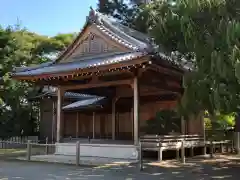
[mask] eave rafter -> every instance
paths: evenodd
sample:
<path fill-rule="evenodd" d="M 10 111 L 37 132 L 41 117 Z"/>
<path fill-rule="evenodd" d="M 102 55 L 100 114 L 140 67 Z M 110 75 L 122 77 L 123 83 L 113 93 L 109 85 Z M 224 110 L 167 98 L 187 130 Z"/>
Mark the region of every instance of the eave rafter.
<path fill-rule="evenodd" d="M 147 68 L 153 71 L 158 73 L 167 75 L 172 77 L 176 77 L 174 78 L 181 80 L 183 75 L 184 74 L 178 71 L 167 68 L 165 68 L 155 64 L 150 64 L 152 65 Z"/>
<path fill-rule="evenodd" d="M 98 67 L 82 69 L 69 72 L 67 72 L 59 74 L 44 74 L 36 76 L 24 76 L 14 77 L 15 79 L 29 81 L 29 82 L 46 81 L 50 81 L 48 82 L 55 81 L 60 81 L 78 79 L 90 78 L 93 76 L 104 76 L 109 74 L 120 73 L 130 73 L 135 69 L 142 69 L 146 68 L 150 63 L 151 65 L 151 61 L 149 61 L 147 57 L 142 59 L 138 59 L 123 63 L 118 63 L 113 65 L 107 66 Z"/>

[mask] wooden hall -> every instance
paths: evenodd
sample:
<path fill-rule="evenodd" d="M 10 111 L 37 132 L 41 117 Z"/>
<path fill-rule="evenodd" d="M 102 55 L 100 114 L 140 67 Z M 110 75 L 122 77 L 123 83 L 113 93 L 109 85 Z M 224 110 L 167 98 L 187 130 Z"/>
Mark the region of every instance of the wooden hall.
<path fill-rule="evenodd" d="M 77 138 L 105 139 L 120 140 L 128 140 L 133 142 L 132 144 L 137 145 L 140 135 L 145 133 L 140 128 L 145 125 L 147 120 L 155 116 L 157 112 L 163 109 L 175 109 L 178 100 L 181 96 L 183 92 L 182 83 L 182 79 L 185 69 L 171 60 L 171 58 L 162 53 L 150 37 L 128 27 L 122 25 L 116 20 L 91 9 L 84 26 L 82 30 L 73 42 L 56 60 L 33 67 L 25 67 L 17 68 L 13 74 L 13 78 L 34 83 L 40 86 L 49 87 L 53 93 L 50 99 L 46 98 L 42 98 L 41 115 L 41 121 L 45 121 L 49 130 L 46 134 L 57 141 L 63 143 L 68 137 Z M 196 134 L 202 133 L 201 120 L 197 121 L 190 121 L 186 124 L 179 122 L 179 133 Z M 52 113 L 47 113 L 46 108 L 52 109 Z M 67 96 L 72 94 L 74 98 Z"/>

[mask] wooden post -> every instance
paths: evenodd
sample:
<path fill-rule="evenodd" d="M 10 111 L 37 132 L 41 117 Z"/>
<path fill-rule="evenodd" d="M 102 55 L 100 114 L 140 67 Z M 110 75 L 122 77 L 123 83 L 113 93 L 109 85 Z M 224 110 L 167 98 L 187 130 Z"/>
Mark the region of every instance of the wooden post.
<path fill-rule="evenodd" d="M 54 99 L 53 100 L 53 105 L 52 109 L 53 107 L 52 112 L 52 142 L 53 142 L 55 134 L 55 127 L 56 123 L 55 120 L 56 122 L 56 118 L 55 114 L 56 116 L 55 112 L 56 114 L 55 110 L 56 106 Z"/>
<path fill-rule="evenodd" d="M 131 108 L 131 123 L 132 129 L 131 127 L 132 131 L 132 135 L 131 133 L 132 137 L 132 140 L 134 140 L 134 115 L 133 108 Z"/>
<path fill-rule="evenodd" d="M 185 164 L 185 140 L 182 141 L 181 150 L 181 159 L 183 164 Z"/>
<path fill-rule="evenodd" d="M 46 141 L 45 144 L 46 142 L 45 154 L 48 155 L 48 137 L 46 137 Z"/>
<path fill-rule="evenodd" d="M 28 140 L 27 143 L 27 161 L 30 161 L 31 159 L 31 140 Z"/>
<path fill-rule="evenodd" d="M 158 158 L 159 162 L 161 162 L 163 158 L 163 149 L 164 148 L 160 147 L 158 153 Z"/>
<path fill-rule="evenodd" d="M 92 117 L 93 124 L 93 128 L 92 126 L 93 130 L 92 138 L 95 139 L 95 112 L 93 112 L 93 119 Z"/>
<path fill-rule="evenodd" d="M 212 138 L 210 141 L 210 157 L 213 158 L 214 157 L 213 153 L 214 155 L 214 144 Z"/>
<path fill-rule="evenodd" d="M 115 140 L 115 135 L 116 133 L 115 134 L 116 126 L 116 105 L 115 107 L 116 100 L 117 99 L 113 98 L 112 103 L 112 139 Z"/>
<path fill-rule="evenodd" d="M 194 155 L 194 149 L 193 144 L 190 149 L 190 156 L 193 157 Z"/>
<path fill-rule="evenodd" d="M 143 159 L 142 155 L 143 149 L 142 148 L 142 144 L 140 140 L 139 143 L 139 158 L 138 156 L 139 160 L 139 167 L 141 172 L 143 169 L 143 160 L 141 159 Z"/>
<path fill-rule="evenodd" d="M 76 166 L 79 166 L 80 162 L 80 141 L 77 141 L 76 144 Z"/>
<path fill-rule="evenodd" d="M 133 106 L 134 110 L 134 144 L 136 145 L 138 144 L 139 134 L 139 90 L 138 79 L 139 78 L 135 77 L 133 83 L 134 99 L 134 108 Z"/>
<path fill-rule="evenodd" d="M 176 152 L 176 159 L 179 160 L 179 149 L 177 147 Z"/>
<path fill-rule="evenodd" d="M 57 94 L 57 142 L 60 142 L 62 134 L 62 125 L 63 117 L 62 108 L 62 104 L 64 92 L 61 88 L 62 87 L 58 87 Z"/>
<path fill-rule="evenodd" d="M 236 150 L 237 153 L 239 156 L 240 152 L 240 132 L 238 132 L 236 133 L 237 137 L 236 138 L 237 140 L 236 147 L 237 145 Z"/>
<path fill-rule="evenodd" d="M 223 147 L 223 143 L 221 141 L 220 146 L 220 153 L 223 153 L 224 152 Z"/>
<path fill-rule="evenodd" d="M 79 134 L 79 112 L 77 112 L 76 125 L 76 138 L 78 138 Z"/>

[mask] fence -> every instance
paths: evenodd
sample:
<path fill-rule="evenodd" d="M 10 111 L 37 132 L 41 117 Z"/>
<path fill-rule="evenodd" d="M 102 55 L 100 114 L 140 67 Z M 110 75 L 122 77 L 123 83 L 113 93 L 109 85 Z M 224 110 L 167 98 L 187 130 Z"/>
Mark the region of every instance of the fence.
<path fill-rule="evenodd" d="M 12 137 L 4 139 L 0 139 L 0 149 L 12 148 L 16 148 L 16 146 L 20 146 L 20 144 L 27 143 L 28 140 L 31 140 L 31 142 L 38 143 L 39 143 L 38 136 L 15 136 L 17 137 Z M 10 142 L 8 143 L 7 143 L 5 142 Z M 13 143 L 9 143 L 11 142 Z"/>
<path fill-rule="evenodd" d="M 154 148 L 161 153 L 163 152 L 159 150 L 163 147 L 167 149 L 172 149 L 176 150 L 176 155 L 177 159 L 181 159 L 184 164 L 185 160 L 185 148 L 193 148 L 199 146 L 207 147 L 211 149 L 211 153 L 214 153 L 217 148 L 223 152 L 225 147 L 225 151 L 231 150 L 233 152 L 234 147 L 230 144 L 225 141 L 204 141 L 202 136 L 198 136 L 194 135 L 190 136 L 189 135 L 185 137 L 181 136 L 174 137 L 172 136 L 157 137 L 159 136 L 151 137 L 146 137 L 144 141 L 140 141 L 137 147 L 132 145 L 96 144 L 89 144 L 83 143 L 81 144 L 78 140 L 75 144 L 73 143 L 64 143 L 48 144 L 48 141 L 39 143 L 39 141 L 35 142 L 30 140 L 20 142 L 10 141 L 0 141 L 1 146 L 0 153 L 0 158 L 15 158 L 23 160 L 34 161 L 44 161 L 69 163 L 78 165 L 86 162 L 90 160 L 86 156 L 96 156 L 97 153 L 100 154 L 100 151 L 108 156 L 112 156 L 112 158 L 117 158 L 122 159 L 122 156 L 114 156 L 121 154 L 130 159 L 134 159 L 138 161 L 141 169 L 142 165 L 142 153 L 148 142 L 151 141 L 151 143 L 155 144 Z M 64 156 L 64 153 L 60 151 L 65 151 L 68 156 Z M 159 160 L 162 160 L 162 155 L 161 154 Z"/>
<path fill-rule="evenodd" d="M 211 140 L 216 141 L 231 140 L 235 139 L 234 138 L 234 136 L 235 132 L 232 130 L 205 130 L 206 140 L 209 141 Z"/>
<path fill-rule="evenodd" d="M 78 141 L 75 143 L 62 143 L 50 144 L 32 143 L 30 140 L 26 143 L 19 143 L 6 141 L 0 142 L 4 144 L 5 149 L 0 149 L 0 159 L 3 158 L 23 160 L 32 161 L 41 161 L 54 162 L 75 164 L 79 165 L 80 164 L 91 164 L 95 163 L 96 164 L 114 163 L 114 160 L 118 162 L 124 159 L 125 163 L 127 158 L 129 162 L 136 162 L 137 160 L 138 152 L 136 152 L 136 146 L 132 145 L 107 144 L 91 144 L 81 143 Z M 14 148 L 7 148 L 9 147 L 16 147 Z"/>
<path fill-rule="evenodd" d="M 29 160 L 32 158 L 30 157 L 41 155 L 47 155 L 54 154 L 55 152 L 55 144 L 48 144 L 40 143 L 29 140 L 27 142 L 23 142 L 7 141 L 0 141 L 1 147 L 2 147 L 0 150 L 0 159 L 12 159 L 25 160 Z"/>

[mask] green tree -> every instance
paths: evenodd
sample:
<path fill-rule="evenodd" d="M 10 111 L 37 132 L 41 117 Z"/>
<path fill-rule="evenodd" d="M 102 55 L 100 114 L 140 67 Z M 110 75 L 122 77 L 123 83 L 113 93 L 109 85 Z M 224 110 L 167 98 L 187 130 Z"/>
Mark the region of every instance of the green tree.
<path fill-rule="evenodd" d="M 185 89 L 184 95 L 181 102 L 183 113 L 187 113 L 191 112 L 196 113 L 203 109 L 209 112 L 211 120 L 216 120 L 216 113 L 220 112 L 225 114 L 238 111 L 239 93 L 240 88 L 237 76 L 239 71 L 235 71 L 237 68 L 239 56 L 240 36 L 239 12 L 240 2 L 236 0 L 179 0 L 173 1 L 167 0 L 165 1 L 155 1 L 145 7 L 145 11 L 147 11 L 148 17 L 149 31 L 154 38 L 157 44 L 162 44 L 165 48 L 164 52 L 168 53 L 177 64 L 192 64 L 192 70 L 187 72 L 183 80 L 183 85 Z"/>
<path fill-rule="evenodd" d="M 25 67 L 34 64 L 40 64 L 40 63 L 52 60 L 50 54 L 57 54 L 68 46 L 71 42 L 75 36 L 74 34 L 60 34 L 53 37 L 42 36 L 35 33 L 30 32 L 17 26 L 13 28 L 11 27 L 5 29 L 0 27 L 0 55 L 1 63 L 0 61 L 1 75 L 0 98 L 0 137 L 3 137 L 16 135 L 20 135 L 22 129 L 25 135 L 33 133 L 36 129 L 36 124 L 38 109 L 35 102 L 33 105 L 36 106 L 32 108 L 32 104 L 28 100 L 29 97 L 36 95 L 40 87 L 36 87 L 35 85 L 23 82 L 12 80 L 10 74 L 14 67 Z"/>
<path fill-rule="evenodd" d="M 141 1 L 135 0 L 128 1 L 120 0 L 99 0 L 98 3 L 98 11 L 104 14 L 109 15 L 119 20 L 122 24 L 130 27 L 140 31 L 144 33 L 147 33 L 147 25 L 146 21 L 148 16 L 144 13 L 147 11 L 142 11 L 143 4 L 139 3 Z"/>

